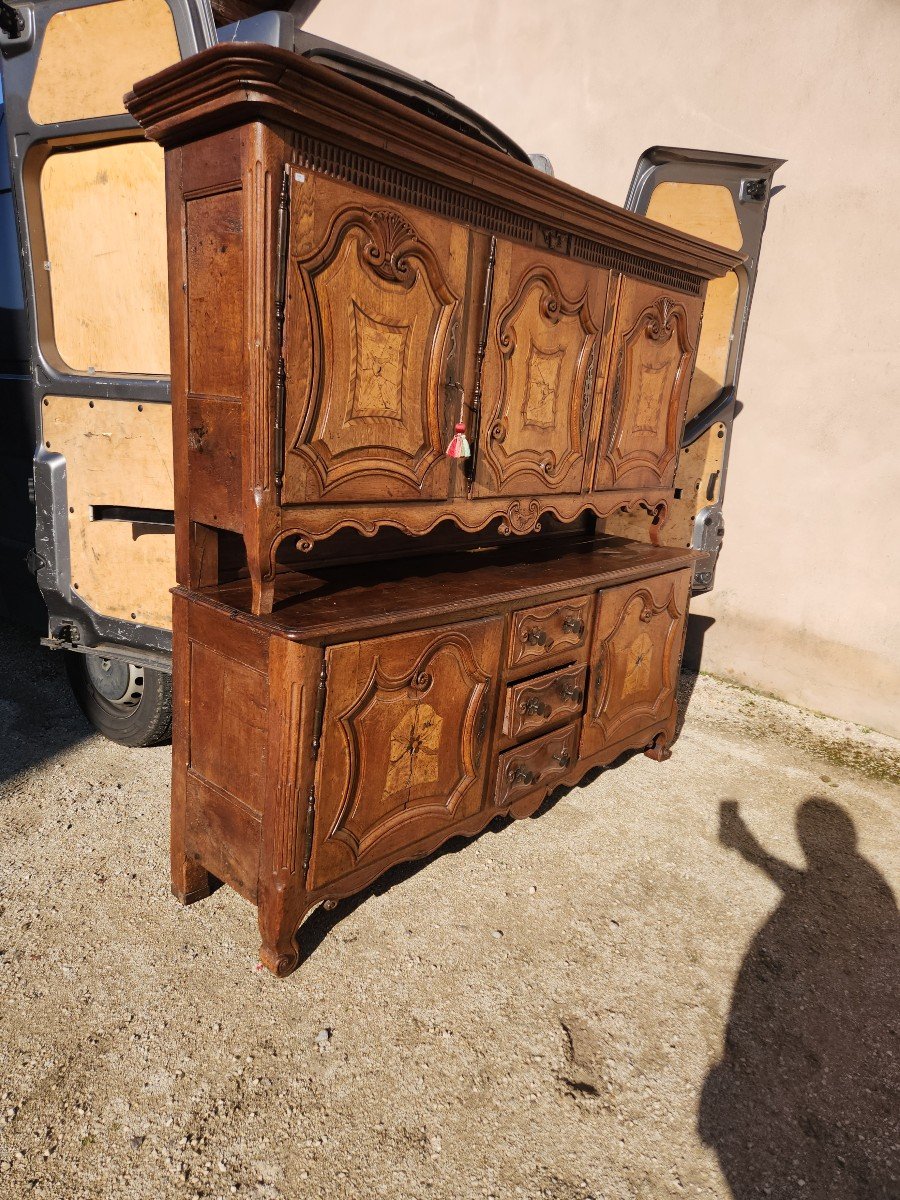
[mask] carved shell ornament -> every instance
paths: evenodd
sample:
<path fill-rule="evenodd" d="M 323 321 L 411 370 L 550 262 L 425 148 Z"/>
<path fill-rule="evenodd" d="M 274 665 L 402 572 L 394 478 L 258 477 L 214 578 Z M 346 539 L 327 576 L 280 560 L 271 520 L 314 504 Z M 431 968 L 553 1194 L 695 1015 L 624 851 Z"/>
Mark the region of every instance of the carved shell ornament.
<path fill-rule="evenodd" d="M 394 210 L 374 210 L 366 216 L 370 237 L 363 247 L 362 252 L 366 261 L 380 277 L 390 282 L 398 282 L 409 288 L 415 283 L 417 275 L 408 258 L 408 252 L 418 244 L 418 236 L 410 224 Z"/>
<path fill-rule="evenodd" d="M 670 340 L 675 328 L 671 318 L 678 307 L 675 302 L 668 297 L 664 296 L 657 300 L 653 306 L 645 312 L 646 326 L 646 335 L 653 341 L 664 344 Z"/>

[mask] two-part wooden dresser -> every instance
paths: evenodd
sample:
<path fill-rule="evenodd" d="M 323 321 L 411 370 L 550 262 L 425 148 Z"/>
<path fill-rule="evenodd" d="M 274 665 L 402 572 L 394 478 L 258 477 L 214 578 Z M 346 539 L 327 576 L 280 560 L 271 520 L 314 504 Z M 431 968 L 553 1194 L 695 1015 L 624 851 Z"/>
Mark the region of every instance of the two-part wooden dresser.
<path fill-rule="evenodd" d="M 281 976 L 297 967 L 299 926 L 314 908 L 360 890 L 393 863 L 427 854 L 452 835 L 473 835 L 500 814 L 532 814 L 550 791 L 635 748 L 663 759 L 675 732 L 675 692 L 685 632 L 693 552 L 604 535 L 603 518 L 642 507 L 661 525 L 669 503 L 707 282 L 737 265 L 739 256 L 608 205 L 283 50 L 243 45 L 214 48 L 136 85 L 127 107 L 166 149 L 178 571 L 174 603 L 175 713 L 172 818 L 173 890 L 186 903 L 206 895 L 214 877 L 258 904 L 264 964 Z"/>

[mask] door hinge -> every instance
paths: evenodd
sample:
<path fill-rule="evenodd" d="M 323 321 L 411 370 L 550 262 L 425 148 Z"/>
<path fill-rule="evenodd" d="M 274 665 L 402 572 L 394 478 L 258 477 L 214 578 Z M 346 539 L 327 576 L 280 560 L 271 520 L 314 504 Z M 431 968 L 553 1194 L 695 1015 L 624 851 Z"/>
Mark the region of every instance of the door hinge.
<path fill-rule="evenodd" d="M 303 872 L 304 880 L 308 872 L 311 858 L 315 818 L 316 790 L 315 782 L 317 762 L 321 739 L 327 690 L 327 659 L 323 650 L 323 657 L 316 695 L 316 704 L 314 714 L 311 747 L 311 761 L 313 765 L 313 777 L 308 791 L 307 802 Z"/>
<path fill-rule="evenodd" d="M 291 169 L 290 164 L 285 164 L 276 219 L 275 326 L 276 341 L 278 354 L 275 391 L 275 422 L 274 439 L 275 487 L 280 492 L 284 473 L 285 435 L 286 369 L 284 353 L 284 336 L 287 270 L 290 220 L 290 191 Z"/>
<path fill-rule="evenodd" d="M 475 375 L 472 405 L 472 425 L 470 441 L 471 455 L 468 461 L 469 489 L 470 493 L 475 480 L 480 439 L 482 407 L 483 368 L 489 331 L 493 291 L 496 253 L 496 237 L 492 235 L 486 271 L 481 325 L 475 363 Z"/>

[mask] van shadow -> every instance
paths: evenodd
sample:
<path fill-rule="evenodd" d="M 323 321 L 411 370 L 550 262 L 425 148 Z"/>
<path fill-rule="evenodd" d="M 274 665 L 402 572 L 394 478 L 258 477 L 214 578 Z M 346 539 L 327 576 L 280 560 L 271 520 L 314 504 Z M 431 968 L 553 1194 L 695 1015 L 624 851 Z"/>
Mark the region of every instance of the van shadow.
<path fill-rule="evenodd" d="M 0 783 L 91 736 L 94 732 L 78 707 L 68 682 L 62 653 L 54 653 L 41 646 L 38 635 L 23 627 L 0 622 L 0 661 L 4 665 L 0 677 Z"/>
<path fill-rule="evenodd" d="M 735 1200 L 896 1200 L 900 1195 L 900 917 L 894 895 L 884 878 L 858 851 L 854 822 L 838 804 L 814 796 L 801 803 L 796 815 L 797 834 L 807 865 L 799 870 L 768 853 L 745 824 L 734 801 L 721 803 L 720 841 L 765 874 L 781 889 L 781 901 L 749 945 L 734 987 L 721 1060 L 707 1074 L 699 1105 L 698 1130 L 703 1141 L 714 1149 Z"/>

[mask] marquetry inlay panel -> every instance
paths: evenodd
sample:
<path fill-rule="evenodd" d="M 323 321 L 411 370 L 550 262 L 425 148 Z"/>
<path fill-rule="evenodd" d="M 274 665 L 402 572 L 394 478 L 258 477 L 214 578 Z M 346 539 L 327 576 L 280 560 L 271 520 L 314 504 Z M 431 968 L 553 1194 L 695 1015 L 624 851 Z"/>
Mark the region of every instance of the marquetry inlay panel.
<path fill-rule="evenodd" d="M 673 704 L 683 640 L 691 574 L 685 571 L 600 592 L 591 653 L 588 699 L 583 726 L 581 754 L 586 755 L 619 741 L 657 721 Z"/>
<path fill-rule="evenodd" d="M 484 789 L 484 741 L 496 686 L 502 619 L 460 624 L 449 629 L 340 645 L 328 650 L 328 691 L 320 766 L 318 826 L 311 870 L 317 887 L 333 876 L 384 856 L 398 840 L 411 842 L 478 809 Z"/>
<path fill-rule="evenodd" d="M 608 275 L 502 241 L 498 246 L 483 382 L 485 408 L 478 483 L 480 494 L 511 494 L 580 492 L 597 372 L 600 336 L 605 307 Z"/>
<path fill-rule="evenodd" d="M 313 176 L 294 181 L 291 200 L 291 238 L 287 289 L 285 343 L 288 362 L 285 409 L 287 440 L 282 497 L 284 504 L 314 500 L 419 499 L 446 494 L 449 468 L 444 452 L 458 397 L 447 394 L 446 364 L 465 291 L 468 237 L 464 229 L 430 217 L 372 203 L 372 197 Z"/>
<path fill-rule="evenodd" d="M 604 427 L 594 487 L 671 486 L 693 364 L 700 307 L 699 300 L 669 296 L 649 284 L 625 278 L 622 287 L 613 341 L 613 356 Z"/>

